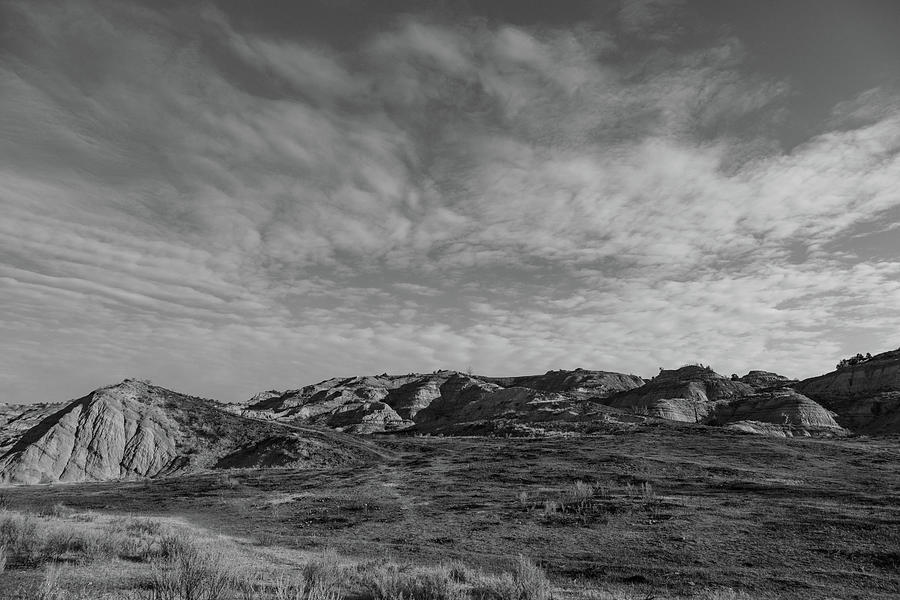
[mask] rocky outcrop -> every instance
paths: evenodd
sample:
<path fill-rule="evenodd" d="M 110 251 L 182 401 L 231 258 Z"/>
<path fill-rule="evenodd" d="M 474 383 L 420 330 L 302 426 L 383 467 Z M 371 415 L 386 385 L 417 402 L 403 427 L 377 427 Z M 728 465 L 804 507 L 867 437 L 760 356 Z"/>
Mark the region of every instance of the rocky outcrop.
<path fill-rule="evenodd" d="M 545 399 L 553 395 L 557 404 L 563 405 L 581 402 L 587 398 L 601 398 L 620 391 L 636 388 L 645 382 L 640 377 L 609 372 L 578 369 L 574 371 L 551 371 L 543 375 L 502 378 L 474 376 L 453 371 L 438 371 L 430 374 L 384 375 L 333 379 L 282 393 L 268 392 L 255 396 L 241 414 L 295 424 L 318 424 L 348 432 L 365 433 L 396 430 L 415 426 L 417 430 L 448 426 L 452 422 L 463 422 L 504 411 L 522 422 L 544 419 L 547 415 Z M 566 408 L 554 412 L 561 418 L 568 418 Z M 508 405 L 513 397 L 518 407 L 514 410 Z M 515 391 L 501 394 L 506 389 Z"/>
<path fill-rule="evenodd" d="M 804 380 L 795 385 L 797 390 L 815 400 L 837 415 L 836 419 L 842 426 L 859 433 L 874 434 L 900 433 L 900 349 L 880 354 L 853 365 L 849 365 L 824 375 Z"/>
<path fill-rule="evenodd" d="M 837 433 L 842 431 L 832 413 L 811 399 L 790 388 L 783 387 L 740 398 L 736 401 L 718 404 L 704 422 L 713 425 L 731 425 L 750 422 L 774 425 L 789 432 L 807 434 L 821 432 Z"/>
<path fill-rule="evenodd" d="M 827 374 L 804 380 L 797 384 L 797 389 L 810 397 L 835 398 L 852 397 L 863 398 L 886 392 L 900 392 L 900 349 L 877 355 L 856 365 L 850 365 Z"/>
<path fill-rule="evenodd" d="M 751 395 L 756 391 L 753 387 L 744 382 L 732 380 L 716 373 L 708 367 L 690 365 L 674 370 L 662 370 L 659 375 L 640 387 L 613 395 L 600 401 L 605 404 L 637 414 L 685 422 L 703 422 L 719 403 Z"/>
<path fill-rule="evenodd" d="M 101 389 L 68 405 L 39 423 L 25 433 L 0 461 L 0 481 L 7 483 L 36 483 L 44 481 L 66 481 L 99 480 L 154 476 L 163 472 L 176 457 L 177 426 L 159 406 L 142 402 L 138 397 L 147 385 L 137 382 L 125 382 L 120 385 Z"/>
<path fill-rule="evenodd" d="M 426 375 L 415 374 L 398 376 L 383 375 L 362 377 L 336 378 L 282 393 L 272 391 L 256 395 L 244 409 L 244 415 L 293 423 L 313 423 L 351 429 L 357 424 L 363 425 L 362 421 L 353 424 L 352 417 L 364 418 L 374 425 L 369 430 L 379 430 L 374 424 L 380 420 L 389 429 L 411 424 L 412 417 L 439 395 L 439 387 L 453 372 L 445 371 Z"/>
<path fill-rule="evenodd" d="M 403 419 L 395 410 L 385 403 L 376 401 L 372 402 L 353 403 L 342 406 L 330 414 L 325 422 L 327 426 L 340 431 L 360 434 L 395 430 L 410 426 L 412 422 Z"/>
<path fill-rule="evenodd" d="M 646 383 L 644 379 L 638 376 L 612 372 L 587 370 L 578 368 L 573 371 L 561 370 L 549 371 L 542 375 L 500 378 L 496 377 L 480 377 L 483 381 L 507 387 L 523 387 L 548 392 L 562 393 L 566 392 L 604 398 L 616 393 L 640 387 Z"/>
<path fill-rule="evenodd" d="M 0 456 L 4 455 L 15 442 L 28 430 L 41 421 L 64 407 L 65 403 L 39 403 L 41 404 L 21 405 L 0 404 Z"/>
<path fill-rule="evenodd" d="M 778 388 L 790 385 L 797 382 L 784 376 L 772 372 L 757 370 L 753 370 L 737 380 L 757 389 L 761 389 Z"/>
<path fill-rule="evenodd" d="M 138 380 L 126 380 L 119 384 L 102 388 L 68 404 L 37 422 L 20 436 L 0 457 L 0 483 L 34 483 L 60 481 L 90 481 L 143 478 L 215 467 L 225 457 L 261 440 L 282 437 L 293 439 L 304 438 L 306 444 L 316 446 L 318 460 L 329 462 L 332 458 L 359 455 L 360 449 L 357 441 L 343 442 L 336 434 L 300 433 L 281 424 L 260 422 L 226 412 L 216 402 L 179 394 Z"/>

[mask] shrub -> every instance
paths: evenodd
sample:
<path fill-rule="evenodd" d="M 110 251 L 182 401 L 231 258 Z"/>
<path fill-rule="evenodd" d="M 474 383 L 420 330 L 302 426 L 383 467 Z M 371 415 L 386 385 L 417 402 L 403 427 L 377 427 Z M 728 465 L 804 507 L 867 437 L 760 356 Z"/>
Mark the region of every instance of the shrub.
<path fill-rule="evenodd" d="M 480 577 L 478 581 L 473 584 L 471 591 L 471 596 L 473 600 L 518 600 L 518 588 L 514 577 L 508 573 L 504 573 L 499 575 L 484 575 Z"/>
<path fill-rule="evenodd" d="M 277 579 L 272 587 L 272 596 L 273 600 L 338 600 L 340 597 L 339 592 L 320 581 L 315 581 L 311 582 L 303 577 L 284 577 Z"/>
<path fill-rule="evenodd" d="M 476 575 L 467 565 L 460 561 L 452 561 L 442 567 L 453 581 L 460 583 L 465 583 L 473 580 Z"/>
<path fill-rule="evenodd" d="M 75 511 L 61 503 L 56 503 L 52 505 L 45 506 L 40 510 L 39 515 L 44 517 L 63 518 L 71 517 Z"/>
<path fill-rule="evenodd" d="M 368 595 L 363 597 L 372 600 L 463 600 L 467 598 L 464 587 L 454 577 L 451 569 L 444 567 L 410 569 L 391 564 L 372 566 L 364 575 L 364 585 Z"/>
<path fill-rule="evenodd" d="M 149 600 L 219 600 L 225 598 L 231 587 L 232 579 L 221 555 L 213 553 L 208 553 L 194 544 L 180 544 L 172 556 L 154 563 L 152 569 L 151 591 Z"/>
<path fill-rule="evenodd" d="M 543 569 L 535 563 L 526 557 L 519 555 L 514 576 L 519 594 L 517 600 L 549 600 L 551 597 L 551 588 L 550 583 Z"/>
<path fill-rule="evenodd" d="M 649 482 L 645 482 L 641 484 L 641 496 L 644 503 L 652 503 L 656 501 L 656 495 L 651 483 Z"/>
<path fill-rule="evenodd" d="M 60 583 L 61 573 L 61 569 L 57 563 L 50 563 L 45 567 L 44 576 L 37 588 L 33 596 L 33 600 L 65 600 L 66 595 Z"/>
<path fill-rule="evenodd" d="M 584 512 L 595 492 L 595 487 L 592 485 L 578 479 L 572 486 L 570 491 L 571 501 L 575 506 L 577 511 L 580 513 Z"/>
<path fill-rule="evenodd" d="M 0 515 L 0 544 L 5 545 L 10 554 L 30 558 L 38 553 L 43 545 L 43 538 L 44 532 L 38 528 L 38 522 L 33 516 L 3 511 Z"/>
<path fill-rule="evenodd" d="M 316 594 L 315 598 L 329 598 L 338 596 L 338 592 L 344 579 L 344 571 L 341 565 L 339 556 L 333 550 L 326 550 L 321 556 L 308 562 L 301 568 L 300 577 L 304 582 L 307 588 Z"/>
<path fill-rule="evenodd" d="M 521 491 L 517 496 L 518 501 L 521 506 L 526 509 L 530 508 L 529 496 L 526 491 Z"/>
<path fill-rule="evenodd" d="M 49 531 L 44 540 L 40 553 L 40 558 L 45 561 L 59 562 L 66 555 L 79 547 L 76 541 L 76 533 L 72 528 L 66 527 L 64 528 L 57 528 Z"/>
<path fill-rule="evenodd" d="M 732 589 L 733 588 L 723 588 L 714 590 L 710 589 L 704 590 L 699 595 L 700 600 L 750 600 L 751 596 L 745 592 Z"/>

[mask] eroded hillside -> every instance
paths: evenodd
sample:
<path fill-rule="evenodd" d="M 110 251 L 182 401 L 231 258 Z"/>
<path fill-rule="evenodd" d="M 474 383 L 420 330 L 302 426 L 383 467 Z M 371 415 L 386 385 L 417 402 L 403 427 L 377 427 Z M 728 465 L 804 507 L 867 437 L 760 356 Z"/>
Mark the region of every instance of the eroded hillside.
<path fill-rule="evenodd" d="M 235 463 L 263 463 L 269 466 L 329 466 L 372 458 L 376 454 L 358 440 L 335 433 L 300 430 L 276 423 L 257 421 L 226 412 L 216 402 L 180 394 L 138 380 L 126 380 L 119 384 L 99 389 L 56 410 L 12 438 L 8 448 L 0 458 L 0 482 L 26 484 L 57 481 L 88 481 L 144 478 L 204 469 L 230 466 Z"/>

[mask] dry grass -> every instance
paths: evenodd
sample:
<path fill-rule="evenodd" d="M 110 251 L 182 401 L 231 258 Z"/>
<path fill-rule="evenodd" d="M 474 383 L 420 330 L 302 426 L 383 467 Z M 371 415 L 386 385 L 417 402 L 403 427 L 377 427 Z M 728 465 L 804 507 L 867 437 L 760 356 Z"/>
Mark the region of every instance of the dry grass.
<path fill-rule="evenodd" d="M 222 600 L 227 597 L 233 586 L 233 578 L 222 554 L 200 547 L 189 540 L 181 539 L 177 545 L 172 547 L 170 555 L 152 563 L 152 577 L 150 589 L 147 595 L 147 600 Z"/>
<path fill-rule="evenodd" d="M 247 544 L 244 549 L 196 530 L 154 520 L 130 517 L 90 518 L 75 514 L 69 516 L 39 515 L 0 511 L 0 567 L 4 556 L 11 556 L 12 574 L 29 576 L 15 589 L 4 587 L 0 577 L 0 597 L 18 600 L 554 600 L 556 590 L 540 565 L 525 556 L 518 555 L 511 570 L 489 573 L 457 561 L 431 566 L 392 562 L 387 560 L 355 562 L 330 550 L 314 556 L 278 554 L 283 564 L 277 567 L 253 545 Z M 706 600 L 750 600 L 744 593 L 727 590 L 700 592 L 694 596 Z M 604 594 L 586 588 L 577 598 L 630 600 L 638 596 L 616 593 Z M 589 498 L 597 490 L 589 485 L 573 486 L 572 498 Z M 114 573 L 127 569 L 128 576 L 104 582 L 102 573 Z"/>

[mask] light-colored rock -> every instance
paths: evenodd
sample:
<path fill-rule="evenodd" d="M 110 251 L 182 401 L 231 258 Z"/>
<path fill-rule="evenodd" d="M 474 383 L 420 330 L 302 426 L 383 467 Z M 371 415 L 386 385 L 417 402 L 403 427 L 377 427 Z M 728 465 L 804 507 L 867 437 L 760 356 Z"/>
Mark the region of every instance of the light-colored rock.
<path fill-rule="evenodd" d="M 566 420 L 583 413 L 583 409 L 573 410 L 572 406 L 587 398 L 604 397 L 615 392 L 634 388 L 645 383 L 640 377 L 609 372 L 578 369 L 574 371 L 551 371 L 543 375 L 503 378 L 474 376 L 451 371 L 439 371 L 429 374 L 385 375 L 333 379 L 283 393 L 269 392 L 255 397 L 241 414 L 289 423 L 319 424 L 357 433 L 393 430 L 414 425 L 419 429 L 450 426 L 454 422 L 491 416 L 505 411 L 509 417 L 525 422 L 545 420 L 549 414 Z M 560 410 L 547 411 L 549 404 L 535 399 L 553 396 Z"/>
<path fill-rule="evenodd" d="M 505 387 L 523 387 L 548 392 L 562 393 L 566 392 L 587 395 L 592 397 L 605 398 L 615 393 L 638 388 L 646 383 L 644 379 L 638 376 L 612 372 L 588 370 L 578 368 L 572 371 L 562 370 L 549 371 L 543 375 L 499 378 L 501 377 L 481 377 L 484 381 L 497 384 Z"/>
<path fill-rule="evenodd" d="M 730 402 L 717 405 L 705 422 L 709 424 L 726 425 L 742 422 L 766 423 L 795 430 L 809 431 L 824 430 L 841 430 L 832 413 L 811 399 L 790 388 L 779 388 L 765 391 Z"/>
<path fill-rule="evenodd" d="M 877 355 L 856 365 L 848 366 L 824 375 L 804 380 L 793 386 L 800 392 L 818 402 L 835 413 L 837 422 L 842 426 L 858 433 L 873 434 L 883 434 L 900 433 L 900 349 Z"/>
<path fill-rule="evenodd" d="M 26 431 L 47 417 L 65 407 L 65 403 L 45 403 L 25 405 L 0 404 L 0 456 L 4 455 Z"/>
<path fill-rule="evenodd" d="M 68 481 L 99 480 L 155 476 L 165 470 L 176 456 L 177 424 L 158 406 L 142 402 L 139 397 L 147 394 L 147 383 L 127 380 L 122 384 L 98 390 L 42 421 L 26 432 L 0 460 L 0 483 L 38 483 L 44 481 Z"/>
<path fill-rule="evenodd" d="M 250 452 L 247 462 L 259 461 L 278 467 L 278 457 L 284 455 L 288 464 L 345 464 L 354 460 L 369 462 L 380 454 L 366 443 L 337 432 L 301 431 L 279 423 L 269 423 L 232 414 L 216 402 L 184 395 L 138 380 L 126 380 L 119 384 L 99 389 L 45 416 L 19 435 L 0 458 L 0 484 L 27 484 L 61 481 L 94 481 L 143 478 L 215 468 L 228 456 L 237 464 L 243 450 Z M 300 461 L 297 449 L 301 447 L 313 453 Z M 282 453 L 263 451 L 270 448 L 296 449 Z"/>
<path fill-rule="evenodd" d="M 679 421 L 701 423 L 712 412 L 717 404 L 753 394 L 756 390 L 748 384 L 721 376 L 710 368 L 692 365 L 673 370 L 662 370 L 657 377 L 638 388 L 619 393 L 602 400 L 605 404 L 637 414 Z"/>
<path fill-rule="evenodd" d="M 752 370 L 738 380 L 757 389 L 779 388 L 790 385 L 797 381 L 772 372 L 757 370 Z"/>

